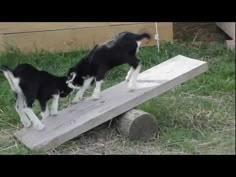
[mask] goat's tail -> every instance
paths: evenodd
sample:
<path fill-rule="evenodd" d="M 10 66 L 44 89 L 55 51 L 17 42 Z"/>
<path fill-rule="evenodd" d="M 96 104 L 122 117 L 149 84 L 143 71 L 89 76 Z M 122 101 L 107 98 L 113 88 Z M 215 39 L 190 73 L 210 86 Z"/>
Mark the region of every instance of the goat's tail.
<path fill-rule="evenodd" d="M 14 76 L 13 71 L 7 66 L 3 65 L 1 66 L 0 67 L 0 71 L 4 72 L 3 73 L 3 74 L 9 83 L 10 86 L 13 92 L 17 92 L 18 85 L 17 87 L 16 82 L 16 78 Z"/>
<path fill-rule="evenodd" d="M 5 65 L 1 65 L 0 67 L 0 71 L 5 72 L 3 71 L 8 72 L 6 71 L 11 72 L 13 71 L 9 68 L 9 67 Z"/>
<path fill-rule="evenodd" d="M 136 34 L 136 40 L 139 41 L 145 38 L 150 39 L 151 39 L 151 35 L 148 33 L 143 33 L 141 34 Z"/>

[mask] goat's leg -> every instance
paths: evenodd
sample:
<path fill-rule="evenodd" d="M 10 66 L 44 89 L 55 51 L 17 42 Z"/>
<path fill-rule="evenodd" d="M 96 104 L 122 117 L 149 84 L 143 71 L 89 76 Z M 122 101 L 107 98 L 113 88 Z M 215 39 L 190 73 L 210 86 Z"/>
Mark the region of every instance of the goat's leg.
<path fill-rule="evenodd" d="M 132 61 L 131 65 L 134 69 L 133 73 L 132 74 L 128 83 L 128 91 L 134 91 L 136 88 L 136 84 L 138 76 L 141 70 L 141 65 L 138 60 L 139 59 L 134 58 L 136 59 L 130 60 Z"/>
<path fill-rule="evenodd" d="M 96 79 L 96 86 L 92 95 L 92 99 L 94 100 L 98 100 L 100 97 L 101 90 L 101 86 L 103 82 L 103 80 L 99 80 L 98 82 Z"/>
<path fill-rule="evenodd" d="M 42 111 L 40 114 L 42 118 L 43 119 L 47 118 L 49 115 L 49 110 L 48 105 L 46 100 L 42 100 L 38 101 L 40 102 L 41 111 Z"/>
<path fill-rule="evenodd" d="M 3 71 L 3 73 L 6 78 L 7 79 L 12 90 L 13 91 L 14 91 L 15 93 L 16 89 L 13 83 L 13 78 L 11 76 L 9 71 Z"/>
<path fill-rule="evenodd" d="M 8 71 L 4 71 L 3 73 L 7 80 L 8 80 L 11 90 L 15 93 L 22 94 L 22 93 L 21 89 L 19 85 L 20 81 L 20 79 L 15 77 L 12 72 Z"/>
<path fill-rule="evenodd" d="M 98 100 L 100 97 L 101 90 L 101 86 L 104 80 L 105 75 L 107 71 L 108 70 L 104 67 L 100 67 L 100 68 L 96 76 L 96 85 L 92 95 L 92 99 L 94 100 Z"/>
<path fill-rule="evenodd" d="M 25 127 L 29 127 L 31 126 L 31 122 L 26 115 L 23 110 L 24 106 L 24 101 L 22 96 L 18 95 L 17 96 L 16 104 L 15 108 L 17 112 L 20 117 L 21 121 L 24 126 Z"/>
<path fill-rule="evenodd" d="M 31 121 L 33 123 L 33 127 L 38 130 L 42 130 L 45 126 L 43 125 L 39 119 L 35 114 L 32 108 L 34 99 L 31 97 L 26 97 L 27 105 L 23 110 L 28 117 Z"/>
<path fill-rule="evenodd" d="M 138 65 L 136 69 L 134 71 L 132 75 L 128 84 L 128 89 L 129 91 L 133 91 L 137 88 L 136 84 L 137 82 L 137 78 L 139 74 L 141 69 L 141 65 Z"/>
<path fill-rule="evenodd" d="M 140 47 L 142 42 L 141 41 L 137 41 L 137 43 L 136 54 L 138 54 Z"/>
<path fill-rule="evenodd" d="M 84 80 L 84 81 L 83 85 L 80 89 L 76 94 L 76 95 L 72 101 L 72 103 L 76 103 L 82 99 L 85 91 L 89 88 L 94 78 L 95 77 L 91 77 L 89 78 Z"/>
<path fill-rule="evenodd" d="M 53 98 L 51 106 L 51 110 L 50 114 L 54 116 L 57 115 L 58 111 L 58 105 L 60 96 L 58 95 L 53 95 Z"/>
<path fill-rule="evenodd" d="M 134 71 L 134 69 L 135 68 L 131 67 L 126 76 L 125 80 L 128 81 L 129 81 Z"/>
<path fill-rule="evenodd" d="M 20 117 L 21 121 L 25 128 L 26 127 L 30 127 L 31 125 L 31 123 L 26 114 L 24 113 L 23 108 L 24 108 L 26 103 L 25 104 L 25 99 L 22 93 L 19 93 L 20 90 L 19 85 L 19 79 L 15 78 L 12 73 L 8 71 L 3 71 L 4 75 L 7 79 L 12 90 L 15 93 L 16 97 L 16 102 L 15 109 Z"/>
<path fill-rule="evenodd" d="M 38 130 L 41 130 L 45 127 L 38 118 L 33 111 L 31 107 L 28 107 L 24 108 L 24 111 L 32 122 L 33 123 L 33 127 Z"/>

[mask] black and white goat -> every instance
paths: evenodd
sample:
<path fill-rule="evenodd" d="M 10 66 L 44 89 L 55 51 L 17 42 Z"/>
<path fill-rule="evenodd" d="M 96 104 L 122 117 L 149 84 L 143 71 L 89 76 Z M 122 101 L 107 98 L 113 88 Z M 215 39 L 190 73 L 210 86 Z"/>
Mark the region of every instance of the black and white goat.
<path fill-rule="evenodd" d="M 33 127 L 39 130 L 43 129 L 45 127 L 38 118 L 35 114 L 32 109 L 33 104 L 36 98 L 39 101 L 42 112 L 41 113 L 42 119 L 46 118 L 49 114 L 56 115 L 58 111 L 58 105 L 59 97 L 65 97 L 73 90 L 68 87 L 66 83 L 67 77 L 58 77 L 51 74 L 45 71 L 40 71 L 35 68 L 31 65 L 27 64 L 20 64 L 13 70 L 9 69 L 7 66 L 3 66 L 0 68 L 3 72 L 4 75 L 8 81 L 10 86 L 16 97 L 16 104 L 15 108 L 20 117 L 21 121 L 25 127 L 30 127 L 33 123 Z M 47 102 L 52 98 L 51 112 L 49 113 L 48 105 Z"/>
<path fill-rule="evenodd" d="M 139 60 L 136 55 L 139 50 L 141 44 L 141 40 L 145 38 L 150 39 L 150 35 L 148 33 L 136 34 L 129 32 L 122 32 L 112 38 L 112 40 L 106 42 L 95 46 L 88 55 L 81 59 L 81 61 L 75 66 L 69 69 L 68 75 L 68 79 L 67 83 L 70 88 L 79 90 L 74 98 L 72 102 L 76 103 L 82 98 L 84 93 L 86 89 L 88 89 L 94 79 L 96 82 L 96 86 L 93 93 L 92 98 L 95 99 L 99 99 L 101 90 L 101 85 L 103 82 L 106 73 L 111 69 L 119 65 L 123 64 L 127 64 L 131 66 L 130 70 L 127 74 L 126 79 L 129 83 L 128 84 L 128 90 L 131 91 L 135 90 L 136 86 L 136 80 L 141 69 L 141 64 Z"/>

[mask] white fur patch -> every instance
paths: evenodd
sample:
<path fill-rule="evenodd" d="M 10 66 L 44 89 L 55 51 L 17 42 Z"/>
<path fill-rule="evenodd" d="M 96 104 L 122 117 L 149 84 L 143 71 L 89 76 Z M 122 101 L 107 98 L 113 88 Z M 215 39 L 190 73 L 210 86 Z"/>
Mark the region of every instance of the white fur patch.
<path fill-rule="evenodd" d="M 29 127 L 31 126 L 31 122 L 30 121 L 26 115 L 23 110 L 26 106 L 25 100 L 23 95 L 19 94 L 17 96 L 16 104 L 15 108 L 17 112 L 20 117 L 21 121 L 24 126 L 25 127 Z"/>
<path fill-rule="evenodd" d="M 74 71 L 73 73 L 69 74 L 71 75 L 71 79 L 65 82 L 68 83 L 73 82 L 74 78 L 75 80 L 76 74 Z"/>
<path fill-rule="evenodd" d="M 68 83 L 68 87 L 72 89 L 78 90 L 82 87 L 79 86 L 76 86 L 71 83 Z"/>
<path fill-rule="evenodd" d="M 139 49 L 141 45 L 141 41 L 137 41 L 137 46 L 138 44 L 136 51 L 136 55 L 139 51 Z"/>
<path fill-rule="evenodd" d="M 57 115 L 58 111 L 58 104 L 60 96 L 58 95 L 53 95 L 53 98 L 51 108 L 51 115 Z"/>
<path fill-rule="evenodd" d="M 46 108 L 44 112 L 41 112 L 41 116 L 43 120 L 44 119 L 48 117 L 49 115 L 49 110 L 48 105 L 47 103 Z"/>
<path fill-rule="evenodd" d="M 127 74 L 126 78 L 124 79 L 127 81 L 129 81 L 134 71 L 133 67 L 131 67 Z"/>
<path fill-rule="evenodd" d="M 20 119 L 22 123 L 24 126 L 25 127 L 30 127 L 31 126 L 31 122 L 30 121 L 26 115 L 23 110 L 23 108 L 19 108 L 16 104 L 16 108 L 15 106 L 17 112 L 20 117 Z"/>
<path fill-rule="evenodd" d="M 19 87 L 20 79 L 15 77 L 14 77 L 12 73 L 8 71 L 4 71 L 3 73 L 6 78 L 8 81 L 11 88 L 13 92 L 23 94 L 21 88 Z"/>
<path fill-rule="evenodd" d="M 38 118 L 35 114 L 32 109 L 27 107 L 27 108 L 22 109 L 24 110 L 24 111 L 32 122 L 33 123 L 33 127 L 38 130 L 41 130 L 45 128 L 45 127 Z"/>
<path fill-rule="evenodd" d="M 103 82 L 103 80 L 99 81 L 96 81 L 96 86 L 93 93 L 92 98 L 94 100 L 96 100 L 100 98 L 101 88 L 101 86 Z"/>
<path fill-rule="evenodd" d="M 134 71 L 132 75 L 128 84 L 128 90 L 131 91 L 135 90 L 136 88 L 136 86 L 137 78 L 139 74 L 141 69 L 141 65 L 138 65 L 136 69 Z"/>
<path fill-rule="evenodd" d="M 83 85 L 79 91 L 77 93 L 75 97 L 72 101 L 72 103 L 76 103 L 83 98 L 84 92 L 90 87 L 92 80 L 93 82 L 94 77 L 91 77 L 85 80 L 84 81 Z"/>
<path fill-rule="evenodd" d="M 78 86 L 77 86 L 73 84 L 73 82 L 76 76 L 76 73 L 74 72 L 69 75 L 71 75 L 71 79 L 67 81 L 66 80 L 66 84 L 67 84 L 69 88 L 78 90 L 79 89 L 82 87 Z"/>

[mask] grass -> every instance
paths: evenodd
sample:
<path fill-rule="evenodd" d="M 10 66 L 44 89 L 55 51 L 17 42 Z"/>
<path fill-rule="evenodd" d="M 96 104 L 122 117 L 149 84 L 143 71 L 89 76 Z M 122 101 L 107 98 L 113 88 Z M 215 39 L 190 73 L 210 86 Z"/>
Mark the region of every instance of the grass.
<path fill-rule="evenodd" d="M 0 154 L 83 154 L 84 152 L 92 154 L 176 154 L 235 154 L 235 53 L 225 48 L 222 43 L 208 44 L 203 44 L 198 47 L 191 46 L 191 43 L 182 43 L 162 43 L 160 53 L 158 53 L 156 47 L 143 47 L 138 54 L 142 61 L 144 70 L 149 68 L 173 57 L 179 54 L 208 62 L 209 68 L 208 72 L 169 91 L 157 98 L 151 100 L 139 106 L 139 108 L 156 116 L 159 127 L 159 131 L 157 135 L 147 142 L 132 142 L 121 136 L 117 133 L 113 127 L 110 127 L 105 124 L 88 132 L 73 140 L 67 142 L 57 148 L 45 153 L 33 152 L 29 150 L 22 145 L 13 137 L 13 133 L 22 126 L 14 109 L 15 100 L 4 77 L 0 74 Z M 57 75 L 64 75 L 69 67 L 76 63 L 87 52 L 82 50 L 74 51 L 66 53 L 61 52 L 53 53 L 44 51 L 40 51 L 28 54 L 23 53 L 16 49 L 10 49 L 6 52 L 0 54 L 0 64 L 4 64 L 13 67 L 20 63 L 29 63 L 40 69 L 46 70 Z M 104 89 L 118 83 L 124 79 L 129 67 L 124 65 L 109 72 L 104 83 L 103 88 Z M 59 108 L 63 108 L 68 102 L 68 99 L 64 99 Z M 37 102 L 35 109 L 38 114 L 39 107 Z"/>

